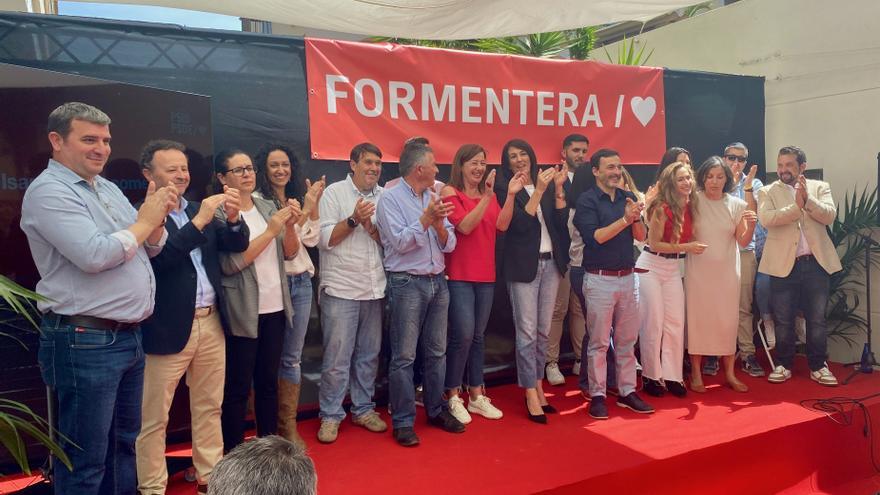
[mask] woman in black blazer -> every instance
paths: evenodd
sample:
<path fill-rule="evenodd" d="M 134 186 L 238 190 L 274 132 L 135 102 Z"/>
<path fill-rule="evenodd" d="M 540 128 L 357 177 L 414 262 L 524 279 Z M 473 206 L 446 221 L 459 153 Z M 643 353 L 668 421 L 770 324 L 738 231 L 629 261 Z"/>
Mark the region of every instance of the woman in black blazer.
<path fill-rule="evenodd" d="M 569 236 L 567 228 L 568 210 L 563 186 L 567 177 L 564 171 L 554 167 L 539 171 L 534 150 L 528 143 L 520 139 L 513 139 L 505 145 L 502 152 L 501 179 L 494 184 L 501 206 L 508 200 L 515 200 L 512 220 L 506 234 L 499 264 L 510 295 L 516 334 L 516 356 L 518 385 L 525 389 L 528 418 L 539 423 L 547 423 L 545 413 L 557 412 L 547 403 L 542 387 L 548 339 L 557 290 L 568 263 Z M 517 175 L 524 185 L 523 190 L 508 196 L 507 187 L 510 179 Z"/>

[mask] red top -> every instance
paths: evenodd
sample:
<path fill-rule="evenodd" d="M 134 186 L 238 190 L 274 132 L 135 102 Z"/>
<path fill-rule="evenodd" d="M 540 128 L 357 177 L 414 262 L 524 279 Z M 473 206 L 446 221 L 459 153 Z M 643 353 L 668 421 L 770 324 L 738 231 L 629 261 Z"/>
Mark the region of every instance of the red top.
<path fill-rule="evenodd" d="M 688 204 L 684 211 L 683 219 L 681 227 L 681 232 L 677 243 L 683 243 L 690 242 L 693 237 L 692 219 L 690 205 Z M 662 204 L 663 210 L 667 218 L 664 224 L 664 229 L 661 241 L 666 243 L 673 242 L 673 223 L 672 221 L 673 215 L 671 208 L 666 204 Z"/>
<path fill-rule="evenodd" d="M 468 235 L 456 230 L 457 244 L 453 252 L 445 254 L 446 271 L 449 279 L 453 280 L 473 282 L 495 282 L 495 259 L 496 223 L 501 210 L 495 195 L 492 195 L 489 203 L 478 225 Z M 460 191 L 454 188 L 455 194 L 443 200 L 453 203 L 455 207 L 448 219 L 456 228 L 467 214 L 473 210 L 479 202 L 480 198 L 470 198 Z"/>

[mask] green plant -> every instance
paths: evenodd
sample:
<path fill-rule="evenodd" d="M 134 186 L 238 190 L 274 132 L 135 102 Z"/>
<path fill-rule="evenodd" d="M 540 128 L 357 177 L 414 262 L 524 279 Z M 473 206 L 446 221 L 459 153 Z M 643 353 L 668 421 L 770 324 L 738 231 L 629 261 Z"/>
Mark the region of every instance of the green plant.
<path fill-rule="evenodd" d="M 28 436 L 49 449 L 51 453 L 69 469 L 72 469 L 72 464 L 60 445 L 51 438 L 52 427 L 47 421 L 35 413 L 26 405 L 16 401 L 0 398 L 0 444 L 7 450 L 24 473 L 31 474 L 24 436 Z M 0 275 L 0 297 L 2 301 L 0 309 L 4 316 L 0 320 L 4 328 L 29 329 L 28 325 L 19 325 L 23 320 L 35 329 L 39 329 L 34 317 L 34 302 L 47 300 L 46 298 L 17 284 L 5 276 Z M 14 340 L 26 349 L 25 344 L 17 337 L 4 331 L 0 335 Z"/>
<path fill-rule="evenodd" d="M 686 18 L 690 18 L 695 16 L 703 12 L 706 12 L 712 10 L 711 5 L 710 7 L 711 2 L 707 1 L 702 3 L 696 4 L 683 9 L 682 13 L 682 17 Z"/>
<path fill-rule="evenodd" d="M 637 52 L 636 43 L 636 38 L 627 39 L 625 35 L 618 46 L 617 58 L 613 58 L 605 46 L 603 49 L 609 62 L 621 65 L 638 66 L 645 65 L 651 57 L 655 49 L 653 49 L 645 56 L 644 52 L 647 47 L 647 43 L 641 43 L 641 47 Z"/>
<path fill-rule="evenodd" d="M 864 263 L 866 250 L 870 250 L 871 268 L 880 266 L 880 249 L 868 245 L 864 239 L 853 233 L 880 226 L 877 221 L 878 203 L 877 190 L 868 191 L 867 186 L 858 196 L 855 190 L 845 198 L 843 208 L 838 208 L 837 216 L 829 229 L 829 235 L 841 259 L 842 270 L 830 276 L 828 305 L 826 309 L 830 337 L 843 340 L 852 346 L 855 342 L 854 337 L 867 330 L 867 321 L 859 312 L 860 301 L 859 294 L 864 292 L 865 267 Z"/>

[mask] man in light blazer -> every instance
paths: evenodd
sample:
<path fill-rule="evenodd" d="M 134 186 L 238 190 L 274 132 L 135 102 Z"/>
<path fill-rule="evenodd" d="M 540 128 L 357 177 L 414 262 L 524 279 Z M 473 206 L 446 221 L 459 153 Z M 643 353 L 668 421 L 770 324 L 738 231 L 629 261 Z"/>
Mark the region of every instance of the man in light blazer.
<path fill-rule="evenodd" d="M 831 195 L 830 187 L 826 182 L 806 179 L 804 175 L 807 165 L 806 154 L 797 146 L 787 146 L 780 149 L 777 161 L 778 180 L 760 190 L 758 198 L 758 218 L 768 232 L 759 271 L 771 276 L 771 305 L 776 322 L 777 344 L 777 365 L 767 379 L 772 383 L 781 383 L 790 379 L 796 342 L 793 324 L 796 311 L 802 309 L 806 321 L 807 337 L 807 353 L 811 379 L 825 386 L 836 386 L 838 382 L 825 363 L 827 348 L 827 330 L 825 311 L 828 299 L 830 275 L 842 269 L 840 260 L 826 229 L 836 218 L 836 208 Z"/>

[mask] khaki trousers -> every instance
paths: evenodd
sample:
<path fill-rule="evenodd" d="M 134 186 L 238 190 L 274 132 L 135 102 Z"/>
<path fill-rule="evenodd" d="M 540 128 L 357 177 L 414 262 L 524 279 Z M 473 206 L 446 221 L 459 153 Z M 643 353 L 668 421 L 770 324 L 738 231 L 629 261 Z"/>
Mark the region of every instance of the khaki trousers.
<path fill-rule="evenodd" d="M 563 331 L 563 324 L 567 314 L 569 318 L 569 332 L 572 346 L 577 360 L 581 355 L 581 349 L 586 329 L 584 316 L 579 299 L 572 291 L 570 283 L 570 269 L 560 281 L 555 304 L 550 330 L 547 353 L 546 363 L 558 362 L 560 351 L 560 343 Z"/>
<path fill-rule="evenodd" d="M 210 315 L 194 318 L 189 340 L 183 350 L 177 354 L 165 355 L 147 354 L 144 381 L 141 431 L 136 442 L 138 488 L 141 494 L 165 494 L 168 476 L 165 457 L 166 441 L 166 432 L 171 404 L 180 379 L 186 372 L 186 382 L 189 388 L 193 461 L 199 482 L 206 482 L 216 463 L 222 458 L 223 444 L 220 419 L 225 375 L 225 338 L 216 308 Z"/>
<path fill-rule="evenodd" d="M 738 346 L 741 355 L 755 355 L 755 347 L 753 339 L 753 315 L 752 308 L 754 289 L 754 284 L 757 271 L 757 263 L 754 251 L 741 250 L 740 253 L 741 269 L 740 278 L 740 296 L 738 330 L 737 336 Z"/>

